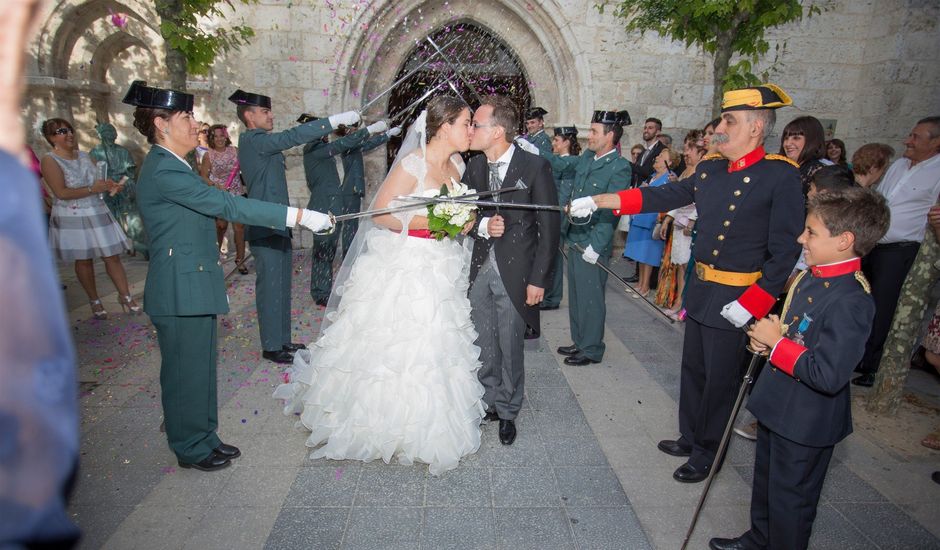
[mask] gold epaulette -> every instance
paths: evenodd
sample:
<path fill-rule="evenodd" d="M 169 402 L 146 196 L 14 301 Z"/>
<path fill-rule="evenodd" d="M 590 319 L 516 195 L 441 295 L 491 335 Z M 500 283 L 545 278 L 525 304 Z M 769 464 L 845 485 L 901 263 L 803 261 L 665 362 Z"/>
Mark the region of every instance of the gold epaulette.
<path fill-rule="evenodd" d="M 724 158 L 722 154 L 718 153 L 713 153 L 705 155 L 702 159 L 703 160 L 713 160 L 722 159 Z"/>
<path fill-rule="evenodd" d="M 773 160 L 778 160 L 786 162 L 797 168 L 800 167 L 798 163 L 783 155 L 775 154 L 767 154 L 764 159 Z"/>
<path fill-rule="evenodd" d="M 855 279 L 859 282 L 866 294 L 871 294 L 871 288 L 869 282 L 862 271 L 855 271 L 854 274 Z"/>

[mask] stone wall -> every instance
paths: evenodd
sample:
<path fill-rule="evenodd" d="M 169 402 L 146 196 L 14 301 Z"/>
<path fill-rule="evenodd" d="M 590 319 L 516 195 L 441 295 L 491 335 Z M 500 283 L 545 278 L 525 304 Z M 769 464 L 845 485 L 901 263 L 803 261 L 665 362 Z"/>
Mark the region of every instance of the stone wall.
<path fill-rule="evenodd" d="M 638 142 L 643 119 L 651 115 L 663 119 L 666 131 L 679 141 L 687 129 L 702 126 L 711 116 L 711 58 L 653 34 L 627 34 L 619 21 L 581 0 L 315 0 L 263 0 L 251 5 L 238 4 L 228 20 L 245 20 L 258 34 L 250 46 L 219 60 L 210 77 L 193 80 L 189 89 L 197 94 L 198 118 L 227 124 L 235 134 L 239 129 L 232 106 L 224 99 L 237 87 L 274 96 L 277 129 L 288 128 L 301 111 L 323 115 L 357 107 L 392 81 L 414 44 L 433 30 L 456 20 L 470 21 L 488 29 L 515 50 L 529 77 L 534 103 L 548 109 L 547 125 L 575 124 L 585 130 L 593 109 L 628 109 L 635 123 L 624 133 L 623 146 Z M 784 48 L 772 80 L 793 95 L 795 107 L 779 111 L 778 134 L 788 120 L 805 113 L 837 121 L 835 136 L 845 140 L 850 152 L 865 142 L 882 141 L 902 150 L 900 143 L 918 117 L 940 113 L 940 65 L 935 60 L 940 38 L 938 2 L 927 0 L 833 0 L 824 3 L 825 13 L 770 33 L 773 46 Z M 119 102 L 129 82 L 140 75 L 157 84 L 165 78 L 160 65 L 162 47 L 151 6 L 142 0 L 63 0 L 54 5 L 39 37 L 33 45 L 26 116 L 32 126 L 52 114 L 75 118 L 84 149 L 93 143 L 91 126 L 96 118 L 114 121 L 122 134 L 119 140 L 141 154 L 146 146 L 130 125 L 130 109 Z M 288 153 L 288 177 L 293 202 L 305 204 L 307 193 L 298 149 Z M 384 173 L 384 155 L 368 155 L 368 179 L 378 182 Z M 130 23 L 123 30 L 108 24 L 108 11 L 130 13 Z M 385 108 L 381 101 L 367 114 L 378 117 Z M 38 135 L 34 137 L 39 152 L 47 150 Z M 767 149 L 775 149 L 780 139 L 772 136 Z"/>

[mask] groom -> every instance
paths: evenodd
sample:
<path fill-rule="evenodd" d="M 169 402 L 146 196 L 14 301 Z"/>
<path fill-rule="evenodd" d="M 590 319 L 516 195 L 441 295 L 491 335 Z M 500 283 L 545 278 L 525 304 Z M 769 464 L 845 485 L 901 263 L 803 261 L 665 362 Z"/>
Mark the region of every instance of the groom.
<path fill-rule="evenodd" d="M 500 443 L 511 445 L 516 437 L 515 419 L 523 401 L 524 368 L 523 363 L 524 336 L 526 325 L 539 329 L 539 305 L 550 282 L 554 257 L 558 247 L 560 218 L 555 211 L 487 207 L 482 209 L 470 234 L 475 240 L 471 264 L 469 297 L 472 308 L 472 319 L 479 334 L 476 344 L 480 346 L 482 366 L 478 376 L 485 389 L 483 398 L 488 408 L 485 420 L 499 420 Z M 519 123 L 516 107 L 507 96 L 487 96 L 474 114 L 470 149 L 484 153 L 471 158 L 463 178 L 465 184 L 479 192 L 516 186 L 520 180 L 526 189 L 509 192 L 497 197 L 499 202 L 558 205 L 550 164 L 544 159 L 513 146 Z"/>

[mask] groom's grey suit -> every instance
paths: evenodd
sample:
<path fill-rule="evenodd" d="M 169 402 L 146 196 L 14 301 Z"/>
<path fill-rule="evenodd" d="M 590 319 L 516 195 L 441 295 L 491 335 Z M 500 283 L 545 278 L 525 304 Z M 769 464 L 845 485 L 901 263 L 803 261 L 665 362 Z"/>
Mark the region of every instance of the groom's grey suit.
<path fill-rule="evenodd" d="M 526 325 L 539 329 L 539 307 L 526 305 L 527 284 L 545 289 L 550 286 L 553 262 L 558 249 L 560 219 L 557 212 L 548 210 L 531 210 L 485 207 L 478 215 L 477 222 L 469 235 L 475 239 L 470 274 L 470 298 L 473 322 L 479 334 L 477 344 L 481 349 L 482 367 L 478 375 L 485 389 L 484 400 L 490 409 L 495 409 L 501 420 L 515 420 L 523 400 L 524 369 L 523 362 L 524 333 Z M 490 166 L 482 153 L 471 158 L 463 177 L 464 183 L 478 191 L 511 187 L 521 180 L 527 188 L 499 195 L 499 202 L 558 205 L 550 164 L 544 159 L 511 145 L 511 157 L 506 165 Z M 498 214 L 505 219 L 505 231 L 502 237 L 485 239 L 479 232 L 480 220 Z"/>

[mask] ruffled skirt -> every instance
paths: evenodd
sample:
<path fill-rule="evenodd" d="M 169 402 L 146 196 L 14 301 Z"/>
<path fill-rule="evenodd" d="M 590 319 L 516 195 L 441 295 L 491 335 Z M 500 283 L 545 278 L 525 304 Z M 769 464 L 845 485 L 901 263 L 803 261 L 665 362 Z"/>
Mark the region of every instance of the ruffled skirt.
<path fill-rule="evenodd" d="M 305 445 L 316 448 L 310 458 L 398 461 L 404 464 L 426 462 L 432 475 L 456 468 L 460 458 L 476 451 L 480 445 L 483 388 L 478 380 L 479 354 L 467 296 L 469 255 L 458 242 L 402 237 L 391 232 L 373 229 L 367 236 L 367 249 L 360 255 L 341 291 L 341 300 L 327 327 L 310 349 L 297 352 L 287 383 L 276 388 L 274 396 L 285 400 L 284 414 L 300 414 L 300 422 L 311 432 Z"/>

